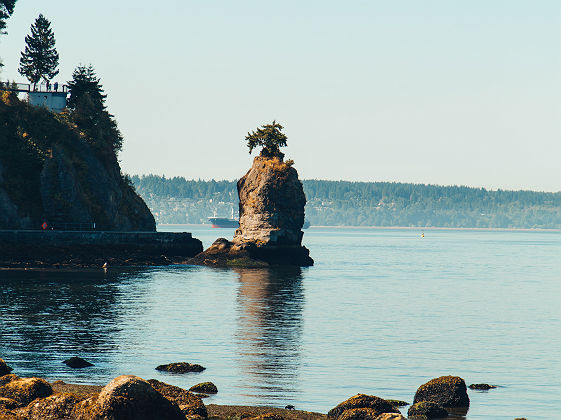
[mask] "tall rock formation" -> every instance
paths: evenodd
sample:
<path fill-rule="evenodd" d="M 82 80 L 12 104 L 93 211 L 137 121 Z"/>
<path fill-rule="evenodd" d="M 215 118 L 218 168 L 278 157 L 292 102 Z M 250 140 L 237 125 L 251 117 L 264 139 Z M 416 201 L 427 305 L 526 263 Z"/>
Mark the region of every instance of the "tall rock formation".
<path fill-rule="evenodd" d="M 269 157 L 260 155 L 256 157 L 250 170 L 238 182 L 240 225 L 231 242 L 223 238 L 219 239 L 205 251 L 192 259 L 190 263 L 215 266 L 230 266 L 261 267 L 271 265 L 283 265 L 306 266 L 313 265 L 313 260 L 309 255 L 309 250 L 301 245 L 303 236 L 304 210 L 306 198 L 296 170 L 288 163 L 284 162 L 280 156 Z"/>
<path fill-rule="evenodd" d="M 301 246 L 303 234 L 302 229 L 304 221 L 304 210 L 306 199 L 301 182 L 299 181 L 296 169 L 284 162 L 279 157 L 270 157 L 257 156 L 254 160 L 252 167 L 237 183 L 239 202 L 240 228 L 236 230 L 233 242 L 239 245 L 252 242 L 259 246 Z"/>

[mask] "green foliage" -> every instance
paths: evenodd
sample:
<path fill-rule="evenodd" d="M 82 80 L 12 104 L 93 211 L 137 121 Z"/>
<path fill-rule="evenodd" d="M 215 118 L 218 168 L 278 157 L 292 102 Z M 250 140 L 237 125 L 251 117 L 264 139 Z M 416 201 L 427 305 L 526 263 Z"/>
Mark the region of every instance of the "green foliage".
<path fill-rule="evenodd" d="M 489 191 L 485 189 L 459 186 L 443 186 L 378 182 L 362 182 L 303 180 L 303 186 L 307 197 L 306 218 L 312 225 L 339 226 L 393 226 L 487 228 L 561 228 L 561 193 L 548 193 L 528 191 Z M 238 199 L 235 181 L 216 181 L 186 180 L 180 177 L 171 178 L 150 175 L 141 177 L 133 176 L 132 180 L 138 192 L 144 199 L 160 223 L 204 223 L 216 211 L 218 216 L 229 217 L 231 208 L 238 209 Z"/>
<path fill-rule="evenodd" d="M 59 55 L 55 48 L 55 40 L 54 35 L 50 27 L 50 22 L 41 13 L 31 27 L 31 34 L 26 36 L 25 40 L 26 44 L 25 51 L 21 53 L 19 73 L 24 76 L 35 86 L 42 78 L 46 81 L 51 79 L 59 73 L 57 69 L 59 62 Z"/>
<path fill-rule="evenodd" d="M 99 149 L 107 152 L 116 153 L 121 150 L 123 139 L 121 134 L 113 117 L 106 109 L 105 103 L 106 95 L 92 65 L 86 66 L 80 65 L 73 72 L 73 79 L 68 84 L 70 91 L 70 97 L 68 101 L 68 106 L 71 118 L 90 143 Z"/>
<path fill-rule="evenodd" d="M 5 34 L 6 20 L 12 15 L 15 6 L 16 0 L 0 0 L 0 34 Z"/>
<path fill-rule="evenodd" d="M 278 157 L 282 159 L 285 155 L 280 151 L 280 147 L 285 147 L 287 144 L 287 136 L 281 131 L 284 127 L 275 121 L 270 124 L 267 124 L 248 134 L 245 138 L 250 154 L 252 153 L 253 149 L 260 146 L 262 147 L 261 156 L 270 157 Z"/>
<path fill-rule="evenodd" d="M 86 95 L 88 96 L 87 100 L 91 103 L 90 107 L 98 112 L 100 112 L 106 109 L 105 102 L 107 95 L 105 95 L 99 78 L 98 78 L 92 65 L 90 64 L 89 66 L 79 65 L 74 71 L 72 75 L 72 80 L 67 83 L 70 93 L 67 103 L 68 108 L 73 110 L 80 106 L 80 102 Z"/>

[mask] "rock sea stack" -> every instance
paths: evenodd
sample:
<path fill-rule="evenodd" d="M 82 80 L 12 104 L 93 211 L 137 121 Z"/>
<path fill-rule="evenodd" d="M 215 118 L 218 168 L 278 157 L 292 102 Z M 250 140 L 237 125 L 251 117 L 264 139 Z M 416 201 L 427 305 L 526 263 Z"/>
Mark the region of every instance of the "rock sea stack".
<path fill-rule="evenodd" d="M 185 362 L 176 362 L 178 363 L 173 363 L 162 365 L 157 366 L 155 370 L 168 372 L 173 373 L 203 372 L 206 368 L 198 364 L 193 364 Z"/>
<path fill-rule="evenodd" d="M 358 394 L 341 403 L 327 413 L 328 417 L 336 418 L 340 418 L 346 410 L 350 410 L 367 408 L 372 410 L 368 415 L 373 415 L 374 410 L 378 415 L 385 413 L 395 413 L 400 414 L 400 411 L 387 401 L 379 397 L 362 394 Z M 357 417 L 348 417 L 352 419 Z"/>
<path fill-rule="evenodd" d="M 438 378 L 433 379 L 419 387 L 415 395 L 413 404 L 424 401 L 429 401 L 439 405 L 445 408 L 465 408 L 469 407 L 470 401 L 467 392 L 467 388 L 465 382 L 462 378 L 455 376 L 443 376 Z"/>
<path fill-rule="evenodd" d="M 313 262 L 309 255 L 309 250 L 301 245 L 303 236 L 304 210 L 306 199 L 297 171 L 293 168 L 291 163 L 284 162 L 280 156 L 261 156 L 256 156 L 251 168 L 237 183 L 239 203 L 240 226 L 236 231 L 232 242 L 220 237 L 209 249 L 188 261 L 193 264 L 216 266 L 249 267 L 263 267 L 272 265 L 312 266 Z"/>

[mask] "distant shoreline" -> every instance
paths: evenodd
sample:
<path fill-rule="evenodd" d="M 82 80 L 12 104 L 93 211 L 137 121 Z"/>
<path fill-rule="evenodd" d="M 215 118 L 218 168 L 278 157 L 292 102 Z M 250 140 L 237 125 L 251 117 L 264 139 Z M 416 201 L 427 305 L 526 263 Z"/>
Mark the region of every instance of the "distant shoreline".
<path fill-rule="evenodd" d="M 484 231 L 527 232 L 561 232 L 561 229 L 557 228 L 494 228 L 476 227 L 472 228 L 462 227 L 420 227 L 398 226 L 341 226 L 319 225 L 313 225 L 305 230 L 311 229 L 324 228 L 333 229 L 358 229 L 387 230 L 415 230 L 419 231 L 442 230 L 480 231 Z M 167 224 L 163 223 L 157 225 L 157 227 L 186 226 L 207 227 L 211 230 L 216 228 L 211 228 L 209 224 L 172 224 L 174 223 Z M 224 229 L 219 228 L 215 231 L 223 231 Z M 233 230 L 233 228 L 225 228 L 228 229 Z"/>

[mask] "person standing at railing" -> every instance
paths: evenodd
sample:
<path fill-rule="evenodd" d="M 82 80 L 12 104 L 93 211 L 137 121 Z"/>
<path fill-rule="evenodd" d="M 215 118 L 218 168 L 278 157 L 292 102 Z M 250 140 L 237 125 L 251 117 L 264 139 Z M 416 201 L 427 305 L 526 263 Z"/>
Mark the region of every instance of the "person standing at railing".
<path fill-rule="evenodd" d="M 53 86 L 54 87 L 54 91 L 57 92 L 58 90 L 58 82 L 55 82 Z"/>

